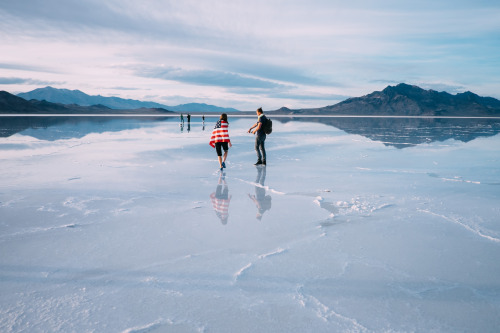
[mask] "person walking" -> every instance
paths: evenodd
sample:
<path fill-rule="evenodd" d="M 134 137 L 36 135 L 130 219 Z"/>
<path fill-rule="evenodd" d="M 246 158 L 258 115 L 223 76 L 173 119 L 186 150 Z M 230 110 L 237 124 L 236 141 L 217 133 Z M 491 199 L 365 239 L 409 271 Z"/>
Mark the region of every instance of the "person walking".
<path fill-rule="evenodd" d="M 229 137 L 228 129 L 228 125 L 227 114 L 223 113 L 218 121 L 215 126 L 211 136 L 210 143 L 209 143 L 212 147 L 216 149 L 221 172 L 226 167 L 225 163 L 228 153 L 229 147 L 233 147 Z M 222 150 L 224 150 L 224 154 L 222 157 Z"/>
<path fill-rule="evenodd" d="M 258 118 L 257 122 L 248 130 L 248 133 L 252 133 L 255 134 L 255 148 L 257 156 L 257 162 L 253 165 L 266 165 L 266 155 L 265 146 L 266 134 L 264 130 L 264 127 L 267 121 L 267 119 L 263 112 L 262 108 L 258 108 L 256 111 Z"/>

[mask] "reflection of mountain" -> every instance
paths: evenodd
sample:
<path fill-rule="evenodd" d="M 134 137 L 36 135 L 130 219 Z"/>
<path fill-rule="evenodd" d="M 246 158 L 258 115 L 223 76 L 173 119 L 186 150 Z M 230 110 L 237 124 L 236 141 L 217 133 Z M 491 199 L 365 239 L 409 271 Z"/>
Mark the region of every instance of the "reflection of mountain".
<path fill-rule="evenodd" d="M 374 118 L 354 117 L 350 118 L 336 117 L 294 117 L 292 118 L 274 118 L 282 122 L 295 121 L 317 122 L 338 128 L 350 134 L 354 134 L 361 135 L 375 141 L 381 142 L 388 146 L 393 146 L 397 148 L 404 148 L 420 144 L 451 139 L 467 142 L 479 137 L 493 136 L 500 133 L 500 119 L 431 118 Z"/>
<path fill-rule="evenodd" d="M 22 132 L 22 134 L 31 136 L 41 140 L 46 140 L 50 141 L 62 139 L 79 138 L 91 133 L 114 132 L 130 129 L 140 128 L 145 122 L 164 121 L 176 121 L 178 120 L 170 117 L 166 118 L 156 117 L 139 118 L 96 117 L 2 117 L 0 125 L 0 137 L 7 137 Z M 42 130 L 51 127 L 56 127 L 56 129 L 50 131 Z"/>

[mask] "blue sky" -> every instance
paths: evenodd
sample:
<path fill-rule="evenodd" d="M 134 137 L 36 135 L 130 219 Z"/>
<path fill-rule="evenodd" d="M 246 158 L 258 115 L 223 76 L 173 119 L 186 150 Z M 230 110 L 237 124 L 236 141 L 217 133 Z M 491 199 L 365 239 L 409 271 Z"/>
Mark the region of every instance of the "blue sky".
<path fill-rule="evenodd" d="M 15 93 L 28 91 L 48 85 L 58 88 L 77 89 L 93 95 L 113 96 L 154 101 L 169 105 L 198 102 L 252 111 L 260 106 L 268 110 L 286 106 L 291 108 L 314 107 L 330 105 L 352 96 L 361 96 L 401 82 L 418 85 L 424 88 L 455 93 L 469 90 L 484 96 L 500 97 L 500 1 L 431 0 L 413 1 L 391 0 L 369 1 L 350 0 L 266 1 L 205 1 L 49 0 L 0 0 L 0 89 Z"/>

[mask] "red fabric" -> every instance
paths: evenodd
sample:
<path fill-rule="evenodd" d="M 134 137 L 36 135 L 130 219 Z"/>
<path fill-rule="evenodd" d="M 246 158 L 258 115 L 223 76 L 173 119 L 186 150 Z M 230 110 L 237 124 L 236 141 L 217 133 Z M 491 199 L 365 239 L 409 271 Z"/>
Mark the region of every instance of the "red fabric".
<path fill-rule="evenodd" d="M 215 143 L 218 142 L 230 142 L 228 130 L 228 124 L 225 120 L 222 120 L 218 121 L 212 133 L 209 145 L 215 148 Z"/>
<path fill-rule="evenodd" d="M 221 219 L 227 219 L 228 217 L 228 211 L 230 200 L 230 198 L 226 199 L 218 198 L 217 197 L 216 193 L 212 193 L 210 196 L 212 204 L 217 216 Z"/>

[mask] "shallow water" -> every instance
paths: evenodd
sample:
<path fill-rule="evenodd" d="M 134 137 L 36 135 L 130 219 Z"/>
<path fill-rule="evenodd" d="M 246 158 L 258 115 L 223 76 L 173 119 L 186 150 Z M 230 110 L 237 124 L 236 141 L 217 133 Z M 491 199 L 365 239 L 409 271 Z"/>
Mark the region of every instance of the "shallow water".
<path fill-rule="evenodd" d="M 252 118 L 229 118 L 232 144 L 224 174 L 219 173 L 215 152 L 208 144 L 216 118 L 207 118 L 204 126 L 198 117 L 180 127 L 177 117 L 163 118 L 0 117 L 0 331 L 5 332 L 35 331 L 192 332 L 305 332 L 470 331 L 495 332 L 500 324 L 500 121 L 471 119 L 273 118 L 273 132 L 267 139 L 268 166 L 254 167 L 253 136 L 245 132 L 256 120 Z"/>

